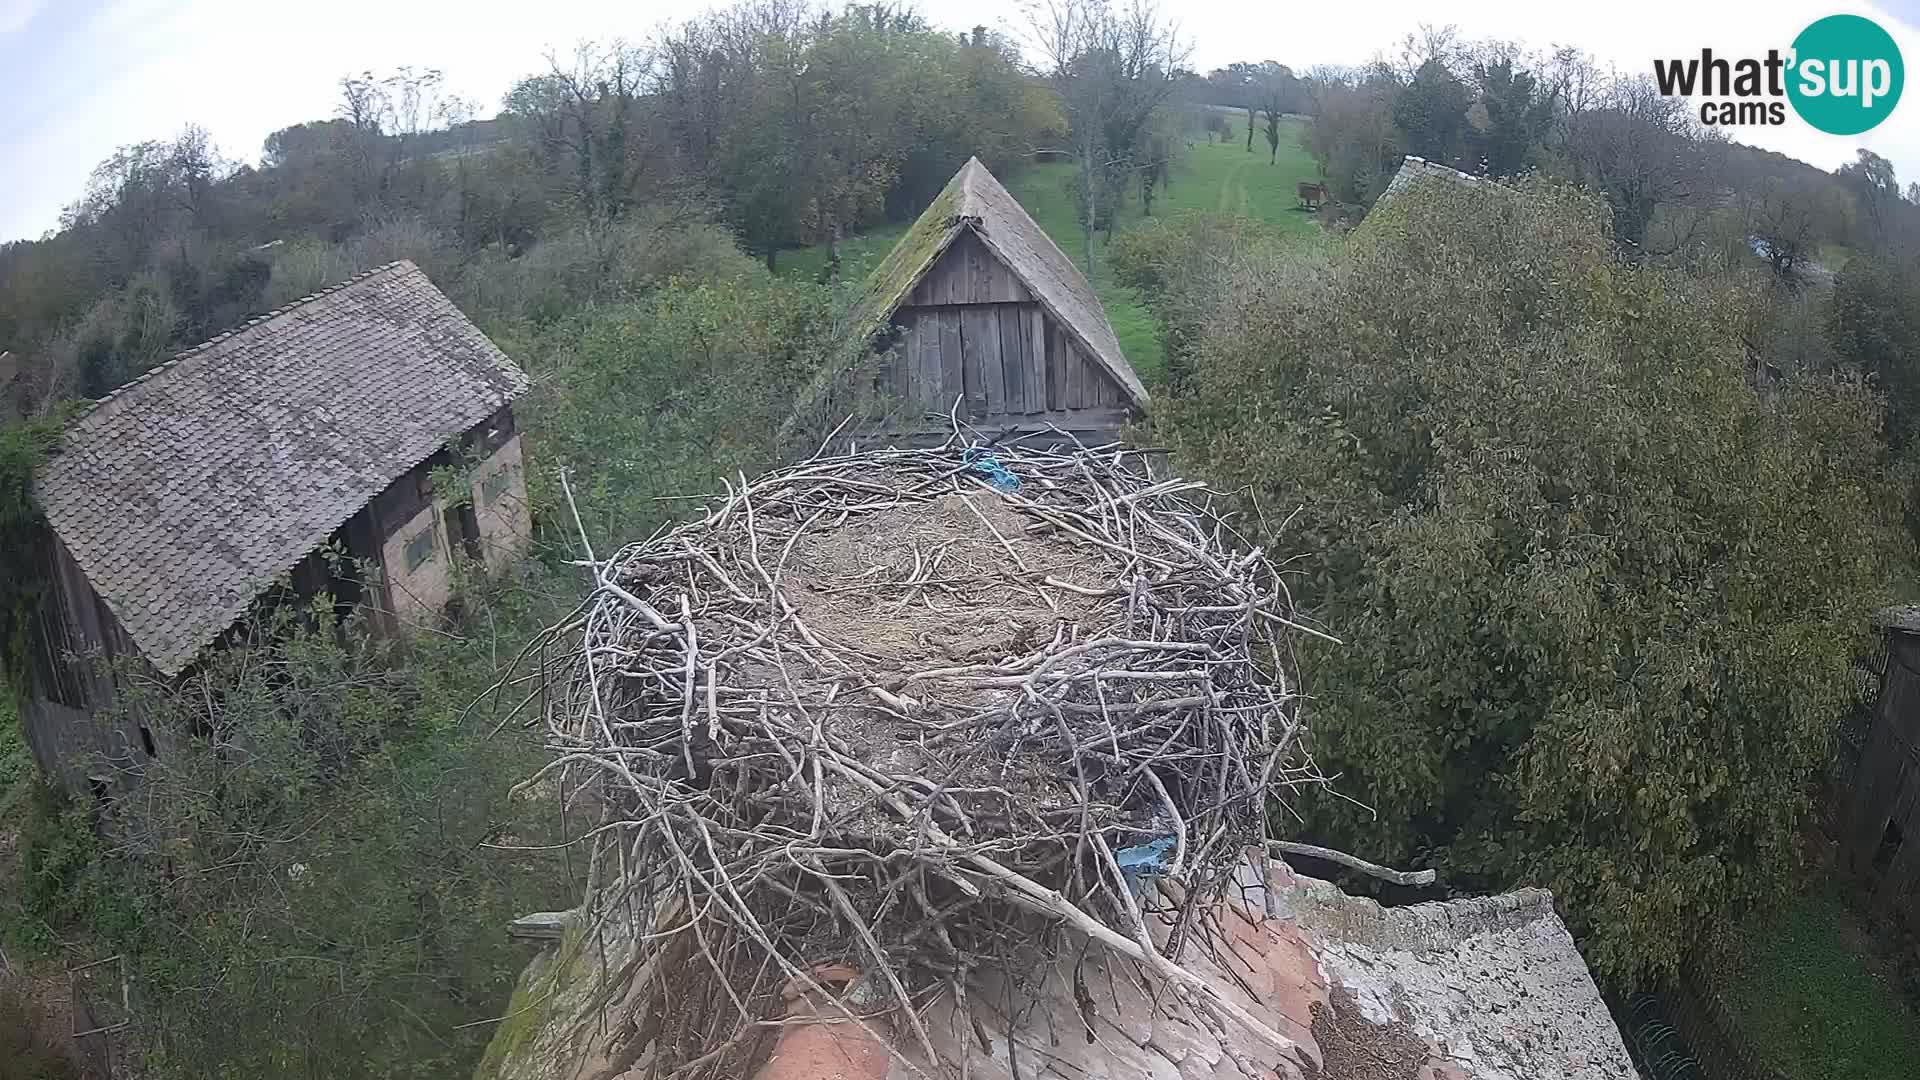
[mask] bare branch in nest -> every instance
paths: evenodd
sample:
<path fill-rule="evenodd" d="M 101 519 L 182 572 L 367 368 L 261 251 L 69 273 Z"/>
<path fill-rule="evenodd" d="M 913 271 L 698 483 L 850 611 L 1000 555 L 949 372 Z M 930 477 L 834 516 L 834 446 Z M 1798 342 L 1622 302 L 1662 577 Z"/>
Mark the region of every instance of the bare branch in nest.
<path fill-rule="evenodd" d="M 1286 841 L 1270 840 L 1267 847 L 1276 854 L 1306 856 L 1329 861 L 1368 875 L 1400 885 L 1417 886 L 1434 884 L 1437 877 L 1436 870 L 1402 871 L 1385 867 L 1337 850 L 1308 844 Z"/>
<path fill-rule="evenodd" d="M 965 997 L 972 974 L 999 967 L 1021 979 L 1040 969 L 1066 930 L 1138 962 L 1182 990 L 1167 1000 L 1245 1026 L 1278 1052 L 1293 1045 L 1181 965 L 1185 930 L 1208 919 L 1250 849 L 1264 844 L 1271 801 L 1322 780 L 1297 745 L 1303 726 L 1290 658 L 1298 636 L 1326 637 L 1295 612 L 1270 560 L 1239 541 L 1194 482 L 1151 481 L 1126 450 L 963 446 L 816 456 L 756 480 L 738 479 L 694 520 L 596 561 L 589 603 L 540 642 L 543 717 L 554 760 L 534 781 L 599 809 L 602 823 L 581 835 L 602 881 L 627 881 L 627 867 L 648 867 L 650 896 L 683 912 L 672 928 L 653 927 L 650 902 L 634 915 L 640 950 L 694 942 L 675 997 L 688 1003 L 659 1040 L 662 1067 L 688 1077 L 742 1076 L 755 1040 L 742 1035 L 775 1012 L 782 986 L 825 964 L 863 968 L 861 1012 L 890 1011 L 911 1033 L 908 1053 L 934 1055 L 939 1038 L 923 1023 L 935 996 Z M 1152 914 L 1179 929 L 1158 945 L 1133 891 L 1162 876 L 1176 909 Z"/>

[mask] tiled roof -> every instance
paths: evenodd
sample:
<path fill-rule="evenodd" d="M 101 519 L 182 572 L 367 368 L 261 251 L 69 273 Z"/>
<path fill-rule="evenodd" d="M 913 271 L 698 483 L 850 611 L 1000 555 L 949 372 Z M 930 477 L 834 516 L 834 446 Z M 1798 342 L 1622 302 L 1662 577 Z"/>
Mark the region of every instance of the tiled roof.
<path fill-rule="evenodd" d="M 865 973 L 843 965 L 860 951 L 826 944 L 811 979 L 841 995 L 836 1002 L 794 980 L 767 1023 L 779 1033 L 747 1073 L 755 1080 L 887 1080 L 960 1075 L 986 1080 L 1022 1077 L 1363 1080 L 1380 1077 L 1458 1080 L 1634 1080 L 1636 1074 L 1618 1029 L 1548 893 L 1538 890 L 1387 908 L 1275 863 L 1264 880 L 1249 867 L 1211 914 L 1198 917 L 1178 962 L 1219 995 L 1292 1045 L 1284 1050 L 1168 981 L 1067 931 L 1029 966 L 985 964 L 972 968 L 964 1001 L 950 990 L 932 993 L 918 1015 L 938 1060 L 930 1063 L 913 1028 L 899 1017 L 875 1012 Z M 534 1025 L 477 1074 L 483 1080 L 526 1080 L 588 1072 L 603 1062 L 635 1060 L 634 1033 L 660 1029 L 661 1016 L 614 1011 L 623 1023 L 605 1023 L 595 1004 L 680 1001 L 642 984 L 680 970 L 657 957 L 639 964 L 640 938 L 624 920 L 612 919 L 596 945 L 603 953 L 577 949 L 572 966 L 546 953 L 521 981 L 553 995 Z M 624 973 L 611 988 L 598 982 L 601 964 Z M 1154 943 L 1165 947 L 1169 926 L 1151 917 Z"/>
<path fill-rule="evenodd" d="M 1429 178 L 1470 187 L 1482 187 L 1496 189 L 1503 187 L 1492 179 L 1472 175 L 1453 168 L 1408 154 L 1375 205 L 1377 207 L 1385 204 L 1420 181 Z"/>
<path fill-rule="evenodd" d="M 1123 388 L 1136 406 L 1145 407 L 1149 393 L 1123 354 L 1103 306 L 1084 275 L 976 156 L 960 169 L 868 279 L 864 295 L 857 303 L 853 322 L 866 333 L 888 318 L 965 228 L 970 229 L 1013 271 L 1041 303 Z"/>
<path fill-rule="evenodd" d="M 786 1033 L 753 1080 L 904 1080 L 915 1071 L 997 1080 L 1021 1077 L 1318 1078 L 1439 1077 L 1460 1080 L 1634 1080 L 1637 1076 L 1617 1027 L 1548 894 L 1540 890 L 1389 908 L 1279 867 L 1270 889 L 1249 878 L 1246 896 L 1221 903 L 1208 945 L 1186 949 L 1181 962 L 1218 993 L 1296 1045 L 1286 1052 L 1105 950 L 1067 943 L 1035 970 L 977 969 L 964 1007 L 950 994 L 935 998 L 922 1014 L 939 1061 L 931 1068 L 906 1025 L 864 1030 L 844 1021 L 844 1006 L 800 996 L 788 1011 Z M 1018 1046 L 1018 1069 L 1006 1054 Z"/>
<path fill-rule="evenodd" d="M 411 262 L 386 265 L 257 319 L 182 354 L 110 394 L 74 423 L 36 478 L 36 493 L 49 521 L 127 633 L 161 674 L 174 675 L 244 613 L 257 596 L 391 483 L 526 389 L 527 379 Z"/>

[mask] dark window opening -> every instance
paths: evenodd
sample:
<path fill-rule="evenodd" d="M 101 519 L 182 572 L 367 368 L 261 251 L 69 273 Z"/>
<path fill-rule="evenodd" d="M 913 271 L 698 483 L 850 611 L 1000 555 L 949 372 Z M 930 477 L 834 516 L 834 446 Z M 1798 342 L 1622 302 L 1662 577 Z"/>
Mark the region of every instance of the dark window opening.
<path fill-rule="evenodd" d="M 449 541 L 449 552 L 477 560 L 482 556 L 476 510 L 470 501 L 459 505 L 447 507 L 444 516 Z"/>
<path fill-rule="evenodd" d="M 408 572 L 413 572 L 432 559 L 435 552 L 435 529 L 430 525 L 408 541 L 405 548 L 405 563 Z"/>
<path fill-rule="evenodd" d="M 1890 867 L 1897 856 L 1904 839 L 1902 832 L 1898 825 L 1889 822 L 1873 857 L 1871 867 L 1874 873 L 1883 873 Z"/>
<path fill-rule="evenodd" d="M 140 724 L 139 733 L 142 746 L 147 757 L 152 758 L 157 757 L 156 745 L 151 730 L 144 724 Z"/>

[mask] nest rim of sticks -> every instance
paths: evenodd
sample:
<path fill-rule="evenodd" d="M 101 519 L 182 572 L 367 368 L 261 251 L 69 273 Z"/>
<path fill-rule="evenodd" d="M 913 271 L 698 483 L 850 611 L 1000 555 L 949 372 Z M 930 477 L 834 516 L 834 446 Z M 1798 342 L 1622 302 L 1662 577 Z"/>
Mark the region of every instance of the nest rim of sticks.
<path fill-rule="evenodd" d="M 940 447 L 821 455 L 728 487 L 702 514 L 601 559 L 585 552 L 595 587 L 574 618 L 544 635 L 541 672 L 549 763 L 519 790 L 556 778 L 562 799 L 599 815 L 577 839 L 589 844 L 587 902 L 594 920 L 633 919 L 643 951 L 676 943 L 696 958 L 685 1007 L 657 1035 L 664 1076 L 741 1075 L 782 995 L 798 987 L 839 1003 L 813 975 L 824 963 L 863 971 L 862 1027 L 888 1014 L 931 1069 L 940 1067 L 923 1009 L 942 990 L 964 1003 L 969 972 L 990 964 L 1027 971 L 1072 931 L 1178 985 L 1184 999 L 1281 1050 L 1294 1045 L 1178 964 L 1185 942 L 1208 934 L 1212 906 L 1268 847 L 1270 801 L 1323 781 L 1300 745 L 1304 719 L 1292 651 L 1301 635 L 1333 639 L 1298 617 L 1274 562 L 1235 533 L 1201 482 L 1150 477 L 1137 450 L 966 445 L 957 436 Z M 969 618 L 1008 625 L 952 651 L 939 634 Z"/>

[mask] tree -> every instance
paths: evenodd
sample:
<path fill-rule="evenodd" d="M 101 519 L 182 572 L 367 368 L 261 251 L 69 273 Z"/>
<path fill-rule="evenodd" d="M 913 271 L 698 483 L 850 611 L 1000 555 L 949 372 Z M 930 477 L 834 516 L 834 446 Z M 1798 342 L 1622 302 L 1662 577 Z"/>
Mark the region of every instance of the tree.
<path fill-rule="evenodd" d="M 1860 240 L 1861 247 L 1878 247 L 1888 242 L 1894 215 L 1899 212 L 1900 188 L 1892 161 L 1861 147 L 1857 152 L 1856 161 L 1840 167 L 1835 174 L 1845 188 L 1853 192 L 1861 212 L 1861 224 L 1867 228 Z"/>
<path fill-rule="evenodd" d="M 618 217 L 634 201 L 645 155 L 636 112 L 652 63 L 649 55 L 618 40 L 604 45 L 580 44 L 566 65 L 549 53 L 547 72 L 519 80 L 505 97 L 505 111 L 535 148 L 539 158 L 561 182 L 561 189 L 590 225 L 602 225 Z"/>
<path fill-rule="evenodd" d="M 1815 175 L 1785 179 L 1775 176 L 1763 177 L 1756 190 L 1745 191 L 1739 196 L 1750 244 L 1782 280 L 1792 280 L 1797 271 L 1816 254 L 1822 241 L 1844 235 L 1847 229 L 1848 208 L 1845 196 L 1823 177 Z"/>
<path fill-rule="evenodd" d="M 1739 299 L 1715 286 L 1619 260 L 1608 237 L 1609 209 L 1575 190 L 1537 183 L 1520 193 L 1429 184 L 1382 210 L 1324 265 L 1268 258 L 1247 263 L 1193 348 L 1187 392 L 1164 403 L 1160 432 L 1220 489 L 1244 491 L 1277 530 L 1266 545 L 1301 554 L 1293 596 L 1348 644 L 1315 649 L 1303 662 L 1314 709 L 1313 755 L 1341 792 L 1306 807 L 1308 835 L 1381 859 L 1437 867 L 1454 889 L 1483 892 L 1532 883 L 1553 889 L 1596 972 L 1616 987 L 1673 967 L 1713 930 L 1786 893 L 1807 795 L 1850 694 L 1851 666 L 1871 609 L 1910 561 L 1871 396 L 1856 381 L 1809 378 L 1770 400 L 1749 387 Z"/>
<path fill-rule="evenodd" d="M 1117 10 L 1106 0 L 1050 0 L 1028 13 L 1048 78 L 1062 102 L 1070 123 L 1071 156 L 1075 162 L 1088 278 L 1095 278 L 1094 231 L 1105 224 L 1110 234 L 1118 195 L 1135 169 L 1152 162 L 1143 141 L 1155 112 L 1171 97 L 1177 85 L 1172 75 L 1184 61 L 1188 50 L 1151 0 L 1135 0 L 1130 7 Z"/>
<path fill-rule="evenodd" d="M 1320 70 L 1307 80 L 1306 87 L 1312 110 L 1312 122 L 1306 133 L 1306 146 L 1317 160 L 1333 194 L 1342 201 L 1371 206 L 1387 186 L 1406 152 L 1405 136 L 1392 120 L 1393 104 L 1402 87 L 1388 68 L 1376 65 L 1361 71 Z"/>
<path fill-rule="evenodd" d="M 1467 138 L 1485 171 L 1493 176 L 1514 176 L 1523 171 L 1534 151 L 1545 142 L 1560 103 L 1559 88 L 1544 86 L 1533 72 L 1517 68 L 1511 55 L 1475 65 L 1474 84 L 1478 99 L 1468 113 L 1469 132 Z"/>
<path fill-rule="evenodd" d="M 1265 136 L 1270 148 L 1270 164 L 1277 164 L 1277 150 L 1280 140 L 1280 129 L 1284 115 L 1299 109 L 1301 92 L 1298 80 L 1290 69 L 1285 66 L 1270 61 L 1261 65 L 1252 88 L 1255 95 L 1254 99 L 1265 116 Z"/>
<path fill-rule="evenodd" d="M 1395 101 L 1392 114 L 1394 122 L 1406 135 L 1411 152 L 1433 161 L 1450 162 L 1458 159 L 1467 125 L 1467 113 L 1471 102 L 1467 86 L 1440 59 L 1428 59 L 1419 66 L 1411 80 Z"/>
<path fill-rule="evenodd" d="M 1596 99 L 1593 107 L 1569 116 L 1561 152 L 1567 176 L 1604 196 L 1613 212 L 1615 239 L 1637 252 L 1645 240 L 1648 227 L 1660 205 L 1692 202 L 1707 196 L 1715 186 L 1685 100 L 1662 95 L 1648 77 L 1614 81 Z"/>
<path fill-rule="evenodd" d="M 1861 253 L 1849 261 L 1837 277 L 1828 329 L 1839 358 L 1873 377 L 1889 402 L 1888 435 L 1895 446 L 1907 448 L 1920 428 L 1920 263 L 1910 253 L 1903 258 L 1889 254 Z"/>

